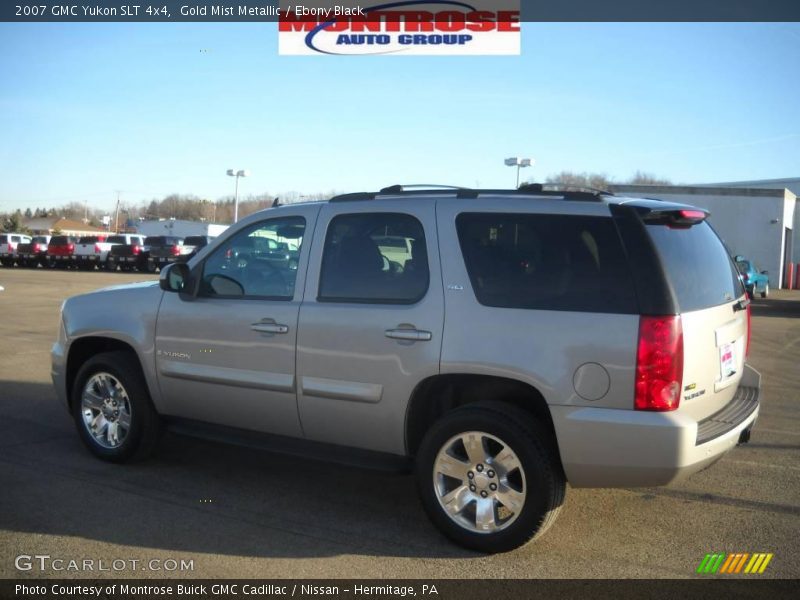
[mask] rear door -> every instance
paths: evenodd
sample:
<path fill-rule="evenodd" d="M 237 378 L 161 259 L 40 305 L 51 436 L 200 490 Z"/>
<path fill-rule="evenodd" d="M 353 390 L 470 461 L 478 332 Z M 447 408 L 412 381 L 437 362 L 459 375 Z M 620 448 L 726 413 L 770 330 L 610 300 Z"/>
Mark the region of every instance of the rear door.
<path fill-rule="evenodd" d="M 739 301 L 746 301 L 746 295 L 738 277 L 736 266 L 723 244 L 709 224 L 703 221 L 687 227 L 676 227 L 661 223 L 646 224 L 646 228 L 652 240 L 673 290 L 682 321 L 684 349 L 683 388 L 679 410 L 699 420 L 716 412 L 731 401 L 741 379 L 745 362 L 747 338 L 747 311 Z"/>
<path fill-rule="evenodd" d="M 369 203 L 347 202 L 326 204 L 321 212 L 313 247 L 306 294 L 300 313 L 297 362 L 299 383 L 298 400 L 304 435 L 314 440 L 403 455 L 405 451 L 405 425 L 407 404 L 418 382 L 438 373 L 444 314 L 435 222 L 435 202 L 415 203 L 387 199 Z M 402 255 L 388 253 L 381 241 L 389 235 L 408 240 L 410 251 Z"/>

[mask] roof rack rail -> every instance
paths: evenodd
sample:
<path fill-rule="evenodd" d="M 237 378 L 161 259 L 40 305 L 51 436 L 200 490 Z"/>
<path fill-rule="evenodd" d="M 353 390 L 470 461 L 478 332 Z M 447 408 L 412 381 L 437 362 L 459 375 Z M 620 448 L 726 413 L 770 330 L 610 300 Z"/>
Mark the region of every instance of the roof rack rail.
<path fill-rule="evenodd" d="M 402 193 L 408 191 L 425 189 L 423 190 L 461 190 L 468 189 L 461 186 L 457 186 L 438 184 L 399 184 L 385 187 L 380 190 L 380 193 L 385 194 L 389 194 Z"/>
<path fill-rule="evenodd" d="M 475 199 L 482 195 L 500 195 L 547 196 L 560 197 L 567 200 L 600 201 L 603 196 L 612 196 L 611 192 L 590 188 L 552 184 L 523 184 L 517 189 L 477 189 L 461 187 L 423 184 L 407 185 L 395 185 L 383 188 L 377 192 L 364 192 L 346 193 L 332 197 L 329 202 L 363 201 L 374 200 L 380 196 L 406 196 L 451 195 L 455 193 L 456 198 L 463 199 Z"/>

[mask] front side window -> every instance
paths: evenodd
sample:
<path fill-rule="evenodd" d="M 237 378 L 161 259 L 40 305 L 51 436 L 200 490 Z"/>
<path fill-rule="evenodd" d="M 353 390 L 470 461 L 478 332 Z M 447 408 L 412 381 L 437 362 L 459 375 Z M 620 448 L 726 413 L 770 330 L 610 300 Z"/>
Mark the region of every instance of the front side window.
<path fill-rule="evenodd" d="M 412 304 L 422 299 L 427 291 L 429 280 L 429 272 L 425 236 L 421 223 L 411 215 L 394 213 L 360 213 L 334 217 L 329 226 L 324 247 L 318 301 L 396 304 Z"/>
<path fill-rule="evenodd" d="M 301 217 L 287 217 L 265 221 L 251 225 L 227 240 L 214 251 L 204 263 L 200 294 L 209 297 L 244 297 L 277 300 L 292 300 L 294 294 L 299 256 L 305 229 L 305 219 Z M 279 246 L 281 242 L 293 245 L 297 250 L 282 250 Z"/>
<path fill-rule="evenodd" d="M 457 231 L 466 267 L 478 302 L 491 307 L 630 314 L 637 312 L 637 304 L 632 280 L 619 236 L 611 218 L 600 217 L 536 214 L 463 213 L 456 220 Z"/>

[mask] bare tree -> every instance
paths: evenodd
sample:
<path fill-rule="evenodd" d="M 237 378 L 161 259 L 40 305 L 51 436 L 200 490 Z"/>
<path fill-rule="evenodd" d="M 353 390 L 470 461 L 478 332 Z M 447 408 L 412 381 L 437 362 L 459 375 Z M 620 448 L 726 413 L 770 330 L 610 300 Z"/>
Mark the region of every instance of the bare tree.
<path fill-rule="evenodd" d="M 636 172 L 626 183 L 632 184 L 649 185 L 671 185 L 671 181 L 643 171 L 637 170 Z"/>
<path fill-rule="evenodd" d="M 556 183 L 568 186 L 583 187 L 601 189 L 607 189 L 612 182 L 605 174 L 583 172 L 579 173 L 568 171 L 563 171 L 555 175 L 550 176 L 546 179 L 546 183 Z"/>

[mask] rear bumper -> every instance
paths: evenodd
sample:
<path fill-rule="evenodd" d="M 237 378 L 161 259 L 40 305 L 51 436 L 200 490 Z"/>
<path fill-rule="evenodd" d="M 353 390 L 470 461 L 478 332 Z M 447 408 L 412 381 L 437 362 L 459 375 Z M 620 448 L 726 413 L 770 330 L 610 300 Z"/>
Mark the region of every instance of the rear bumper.
<path fill-rule="evenodd" d="M 653 413 L 628 410 L 550 406 L 566 477 L 573 487 L 628 487 L 665 485 L 684 478 L 712 464 L 737 445 L 743 432 L 750 429 L 758 417 L 760 398 L 760 374 L 747 365 L 740 386 L 731 402 L 717 413 L 699 422 L 677 412 Z"/>

